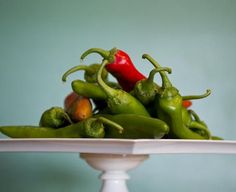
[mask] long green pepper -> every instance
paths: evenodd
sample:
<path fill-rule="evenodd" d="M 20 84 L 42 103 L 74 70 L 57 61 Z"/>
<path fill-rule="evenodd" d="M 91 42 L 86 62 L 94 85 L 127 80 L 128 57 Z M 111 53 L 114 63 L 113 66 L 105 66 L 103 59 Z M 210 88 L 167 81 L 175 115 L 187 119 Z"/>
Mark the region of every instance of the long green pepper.
<path fill-rule="evenodd" d="M 104 125 L 108 125 L 112 128 L 117 130 L 119 134 L 123 132 L 123 127 L 122 127 L 118 124 L 110 120 L 103 117 L 94 118 L 92 117 L 79 122 L 74 124 L 69 125 L 65 127 L 56 129 L 48 127 L 32 126 L 1 126 L 0 128 L 0 132 L 1 132 L 5 135 L 12 138 L 103 138 L 105 135 L 105 129 Z"/>

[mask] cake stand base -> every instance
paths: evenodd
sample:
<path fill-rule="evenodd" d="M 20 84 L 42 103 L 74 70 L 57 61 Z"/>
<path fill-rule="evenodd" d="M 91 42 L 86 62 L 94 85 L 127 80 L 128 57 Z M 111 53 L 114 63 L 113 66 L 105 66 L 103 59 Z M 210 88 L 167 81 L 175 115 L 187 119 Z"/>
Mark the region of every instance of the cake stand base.
<path fill-rule="evenodd" d="M 102 175 L 101 173 L 100 178 L 102 181 L 102 185 L 100 191 L 101 192 L 128 192 L 128 190 L 126 182 L 129 178 L 127 171 L 133 169 L 139 165 L 150 156 L 148 155 L 132 155 L 128 154 L 124 155 L 118 154 L 103 154 L 85 153 L 81 153 L 80 156 L 83 159 L 92 167 L 97 170 L 102 171 Z"/>

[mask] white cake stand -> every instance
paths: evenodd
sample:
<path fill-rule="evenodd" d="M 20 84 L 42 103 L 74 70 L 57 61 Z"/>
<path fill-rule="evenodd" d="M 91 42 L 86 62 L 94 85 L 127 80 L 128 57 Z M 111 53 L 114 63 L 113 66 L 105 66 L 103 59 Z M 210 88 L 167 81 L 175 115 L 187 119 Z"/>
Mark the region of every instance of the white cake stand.
<path fill-rule="evenodd" d="M 100 192 L 128 192 L 126 181 L 129 177 L 127 171 L 136 167 L 141 164 L 144 160 L 148 158 L 150 154 L 160 154 L 199 153 L 224 154 L 236 154 L 236 141 L 232 141 L 226 140 L 222 141 L 202 140 L 201 141 L 195 140 L 174 140 L 158 139 L 142 140 L 144 139 L 136 140 L 114 139 L 0 139 L 0 152 L 76 152 L 80 153 L 80 157 L 86 161 L 90 166 L 102 172 L 100 178 L 102 181 Z"/>

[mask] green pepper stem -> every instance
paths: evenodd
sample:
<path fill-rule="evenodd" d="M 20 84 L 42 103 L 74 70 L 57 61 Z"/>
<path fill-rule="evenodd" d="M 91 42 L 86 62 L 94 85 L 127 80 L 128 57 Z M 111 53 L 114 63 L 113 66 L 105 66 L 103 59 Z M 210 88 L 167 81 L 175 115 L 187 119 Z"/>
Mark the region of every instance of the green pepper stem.
<path fill-rule="evenodd" d="M 62 81 L 65 82 L 66 82 L 66 78 L 69 77 L 67 76 L 77 71 L 81 70 L 85 70 L 85 71 L 89 70 L 89 67 L 85 65 L 79 65 L 74 67 L 73 67 L 64 73 L 62 77 Z"/>
<path fill-rule="evenodd" d="M 114 59 L 114 55 L 117 50 L 118 49 L 114 48 L 108 51 L 100 48 L 93 48 L 89 49 L 82 54 L 80 58 L 81 60 L 81 61 L 90 54 L 93 53 L 98 53 L 100 56 L 109 61 L 109 63 L 112 63 L 113 62 L 115 58 Z"/>
<path fill-rule="evenodd" d="M 195 111 L 191 110 L 189 110 L 187 111 L 191 114 L 189 115 L 192 115 L 195 120 L 195 121 L 200 122 L 201 122 L 200 118 Z"/>
<path fill-rule="evenodd" d="M 116 90 L 107 85 L 103 80 L 101 74 L 102 76 L 102 71 L 107 64 L 108 64 L 108 60 L 104 59 L 98 71 L 97 76 L 97 82 L 102 89 L 106 93 L 107 97 L 112 97 L 116 94 Z"/>
<path fill-rule="evenodd" d="M 211 94 L 211 90 L 209 89 L 208 89 L 205 91 L 207 92 L 201 95 L 196 95 L 182 96 L 182 99 L 185 100 L 190 100 L 201 99 L 206 97 L 210 95 Z"/>
<path fill-rule="evenodd" d="M 71 124 L 73 124 L 73 123 L 70 117 L 67 113 L 63 113 L 62 116 L 63 117 Z"/>
<path fill-rule="evenodd" d="M 172 85 L 169 79 L 164 71 L 160 71 L 160 73 L 162 80 L 162 87 L 165 88 L 172 87 Z M 161 67 L 160 64 L 149 55 L 147 54 L 143 54 L 142 57 L 143 59 L 147 59 L 148 61 L 152 63 L 155 68 L 159 68 Z"/>
<path fill-rule="evenodd" d="M 112 127 L 117 129 L 119 132 L 120 133 L 122 133 L 124 129 L 122 126 L 117 123 L 115 123 L 115 122 L 108 119 L 104 117 L 98 117 L 98 120 L 102 122 L 104 124 L 106 124 Z"/>
<path fill-rule="evenodd" d="M 156 68 L 152 70 L 151 71 L 149 74 L 147 81 L 149 82 L 153 82 L 154 81 L 154 77 L 156 73 L 160 72 L 165 71 L 169 73 L 171 73 L 172 72 L 170 68 L 165 67 L 161 67 L 157 69 L 158 68 Z"/>

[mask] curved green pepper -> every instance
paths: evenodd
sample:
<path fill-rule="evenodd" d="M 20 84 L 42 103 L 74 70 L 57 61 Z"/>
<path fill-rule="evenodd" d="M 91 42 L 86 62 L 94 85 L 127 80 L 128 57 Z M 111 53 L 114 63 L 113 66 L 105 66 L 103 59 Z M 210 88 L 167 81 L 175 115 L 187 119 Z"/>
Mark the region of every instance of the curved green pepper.
<path fill-rule="evenodd" d="M 168 123 L 170 128 L 170 132 L 169 134 L 171 138 L 188 139 L 205 139 L 204 137 L 196 132 L 195 132 L 188 127 L 183 120 L 182 113 L 183 108 L 182 103 L 182 97 L 179 92 L 171 83 L 167 76 L 164 72 L 160 72 L 160 73 L 162 80 L 162 90 L 160 94 L 158 94 L 155 100 L 156 102 L 157 116 L 162 120 Z M 159 67 L 161 66 L 150 56 L 144 53 L 143 57 L 144 59 L 148 59 L 154 66 Z M 200 97 L 202 98 L 202 96 L 194 96 L 195 98 Z"/>
<path fill-rule="evenodd" d="M 212 137 L 210 131 L 209 131 L 207 126 L 204 122 L 200 120 L 199 116 L 192 110 L 187 110 L 184 106 L 182 109 L 182 115 L 183 123 L 193 131 L 196 132 L 202 136 L 206 139 L 211 139 Z"/>

